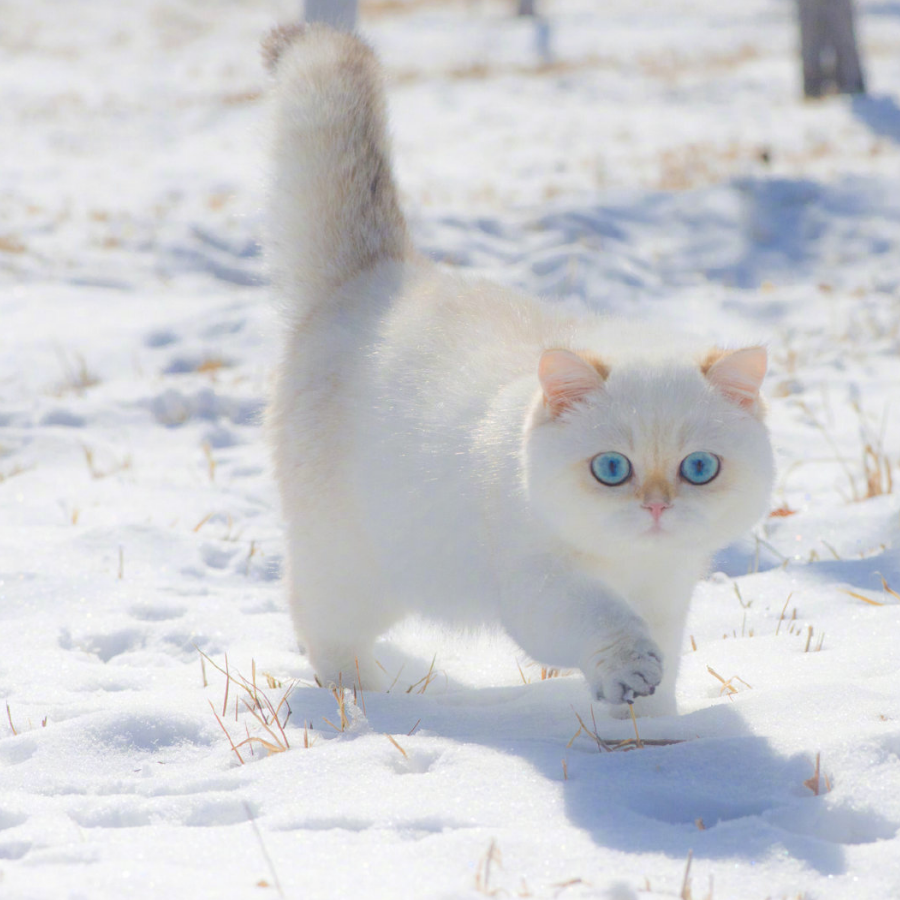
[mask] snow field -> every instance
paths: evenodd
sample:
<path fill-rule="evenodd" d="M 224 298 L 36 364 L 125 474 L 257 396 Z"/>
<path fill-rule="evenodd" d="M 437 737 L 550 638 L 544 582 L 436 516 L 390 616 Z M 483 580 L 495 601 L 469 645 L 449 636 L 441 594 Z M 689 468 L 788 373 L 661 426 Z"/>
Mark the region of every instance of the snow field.
<path fill-rule="evenodd" d="M 783 0 L 650 2 L 547 0 L 549 56 L 532 23 L 508 21 L 508 3 L 362 2 L 362 25 L 387 67 L 398 172 L 418 245 L 450 264 L 568 303 L 651 317 L 734 341 L 765 339 L 771 348 L 770 419 L 781 466 L 773 516 L 721 558 L 694 596 L 679 687 L 680 718 L 638 721 L 644 749 L 601 749 L 577 718 L 611 745 L 635 737 L 632 722 L 593 717 L 580 676 L 543 677 L 502 634 L 452 635 L 412 621 L 385 639 L 381 661 L 397 680 L 390 693 L 342 697 L 347 723 L 296 647 L 278 582 L 282 556 L 276 499 L 259 425 L 275 329 L 261 246 L 265 121 L 258 36 L 297 11 L 293 1 L 0 4 L 0 76 L 5 102 L 0 127 L 0 710 L 0 897 L 18 898 L 195 897 L 557 897 L 680 897 L 688 858 L 694 898 L 887 898 L 900 896 L 900 599 L 900 493 L 900 421 L 895 407 L 900 385 L 900 17 L 894 3 L 859 2 L 871 96 L 801 104 L 791 5 Z M 288 701 L 287 753 L 240 746 L 241 766 L 216 716 L 234 741 L 273 736 L 237 700 L 250 697 L 208 664 L 199 654 L 255 683 L 274 705 Z"/>

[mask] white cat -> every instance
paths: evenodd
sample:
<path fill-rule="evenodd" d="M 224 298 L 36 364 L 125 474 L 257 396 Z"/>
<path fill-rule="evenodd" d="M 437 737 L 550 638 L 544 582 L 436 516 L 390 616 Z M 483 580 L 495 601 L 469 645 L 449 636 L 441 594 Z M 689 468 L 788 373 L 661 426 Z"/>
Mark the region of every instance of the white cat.
<path fill-rule="evenodd" d="M 388 155 L 383 88 L 376 58 L 359 39 L 318 27 L 274 31 L 266 48 L 276 78 L 270 247 L 274 274 L 284 305 L 285 334 L 267 416 L 286 525 L 288 599 L 298 635 L 321 682 L 345 682 L 380 683 L 372 648 L 377 637 L 410 612 L 455 623 L 499 622 L 532 658 L 548 665 L 581 668 L 594 696 L 652 714 L 675 713 L 674 689 L 689 599 L 715 550 L 744 533 L 767 510 L 774 466 L 759 391 L 767 365 L 764 348 L 700 351 L 641 325 L 586 314 L 579 318 L 495 285 L 465 280 L 416 255 L 399 208 Z"/>

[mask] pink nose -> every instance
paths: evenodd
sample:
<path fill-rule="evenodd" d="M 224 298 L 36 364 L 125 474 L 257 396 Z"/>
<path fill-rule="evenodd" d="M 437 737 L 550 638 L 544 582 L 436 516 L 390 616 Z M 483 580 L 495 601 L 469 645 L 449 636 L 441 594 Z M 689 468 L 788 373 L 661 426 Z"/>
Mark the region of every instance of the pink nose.
<path fill-rule="evenodd" d="M 658 525 L 663 512 L 671 507 L 671 504 L 663 503 L 650 503 L 643 505 L 643 508 L 647 509 L 651 514 L 654 520 L 654 523 Z"/>

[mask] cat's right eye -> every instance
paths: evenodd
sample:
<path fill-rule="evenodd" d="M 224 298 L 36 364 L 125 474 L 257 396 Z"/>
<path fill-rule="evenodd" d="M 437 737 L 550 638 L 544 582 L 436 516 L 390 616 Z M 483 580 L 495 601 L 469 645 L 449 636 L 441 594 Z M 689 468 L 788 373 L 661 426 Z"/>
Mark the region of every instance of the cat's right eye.
<path fill-rule="evenodd" d="M 598 455 L 591 460 L 591 471 L 594 477 L 601 483 L 608 486 L 618 486 L 629 480 L 632 474 L 632 467 L 630 461 L 623 454 L 615 452 L 605 452 Z"/>

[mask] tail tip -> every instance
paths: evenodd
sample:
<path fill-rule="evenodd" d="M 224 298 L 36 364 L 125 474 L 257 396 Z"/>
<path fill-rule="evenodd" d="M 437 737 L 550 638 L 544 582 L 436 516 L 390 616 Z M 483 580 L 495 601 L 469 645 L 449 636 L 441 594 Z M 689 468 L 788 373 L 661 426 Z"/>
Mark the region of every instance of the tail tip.
<path fill-rule="evenodd" d="M 264 65 L 267 70 L 274 73 L 283 54 L 290 45 L 300 40 L 307 32 L 307 24 L 300 22 L 277 25 L 263 37 L 260 49 Z"/>

